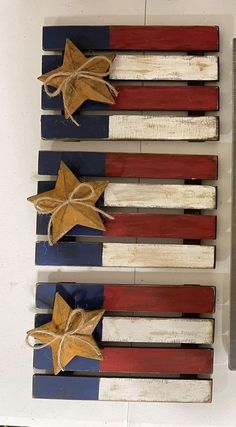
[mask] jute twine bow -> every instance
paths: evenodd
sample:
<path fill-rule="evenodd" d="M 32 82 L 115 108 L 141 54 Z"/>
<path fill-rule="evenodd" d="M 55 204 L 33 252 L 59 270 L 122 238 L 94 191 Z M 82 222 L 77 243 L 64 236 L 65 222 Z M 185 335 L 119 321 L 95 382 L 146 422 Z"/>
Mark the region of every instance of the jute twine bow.
<path fill-rule="evenodd" d="M 109 75 L 111 71 L 112 65 L 112 61 L 105 56 L 93 56 L 75 70 L 71 72 L 64 72 L 60 71 L 52 74 L 48 76 L 44 83 L 44 89 L 46 93 L 49 97 L 54 97 L 60 94 L 61 91 L 67 92 L 70 83 L 77 79 L 85 78 L 105 84 L 110 90 L 113 95 L 116 96 L 118 95 L 118 92 L 112 84 L 102 78 Z M 93 71 L 88 71 L 84 70 L 90 63 L 98 59 L 105 60 L 109 64 L 109 68 L 107 72 L 100 73 Z M 49 91 L 48 86 L 50 86 L 50 82 L 57 77 L 66 77 L 61 83 L 55 91 Z M 70 114 L 67 102 L 66 103 L 66 98 L 64 95 L 64 107 L 66 112 L 68 116 L 77 127 L 80 124 L 73 118 L 72 114 Z"/>
<path fill-rule="evenodd" d="M 49 245 L 52 246 L 53 244 L 51 237 L 51 229 L 53 220 L 56 214 L 63 208 L 71 204 L 81 205 L 89 208 L 112 220 L 115 218 L 102 210 L 86 202 L 90 200 L 95 196 L 95 192 L 93 187 L 88 183 L 79 183 L 70 194 L 66 200 L 58 199 L 51 197 L 39 197 L 36 201 L 35 199 L 34 205 L 36 209 L 39 214 L 51 214 L 50 220 L 49 220 L 47 232 Z M 91 191 L 87 196 L 74 198 L 74 195 L 82 188 L 87 188 Z M 59 205 L 53 209 L 49 207 L 45 208 L 42 204 L 47 201 L 54 202 Z"/>
<path fill-rule="evenodd" d="M 77 308 L 71 312 L 66 324 L 65 330 L 56 332 L 48 331 L 43 329 L 37 329 L 37 331 L 33 329 L 27 332 L 26 341 L 27 345 L 35 350 L 39 350 L 49 346 L 55 341 L 60 340 L 57 356 L 57 363 L 60 370 L 64 372 L 64 368 L 61 361 L 62 357 L 62 350 L 66 339 L 70 339 L 72 338 L 85 343 L 91 347 L 95 352 L 97 356 L 101 356 L 101 352 L 96 349 L 98 348 L 94 346 L 81 337 L 83 336 L 79 334 L 80 330 L 82 329 L 85 323 L 85 314 L 83 309 Z M 37 334 L 47 335 L 52 338 L 48 343 L 35 346 L 35 345 L 30 342 L 30 338 L 37 332 Z M 71 331 L 69 330 L 71 323 L 73 319 L 79 312 L 81 315 L 81 319 L 79 324 L 76 329 Z"/>

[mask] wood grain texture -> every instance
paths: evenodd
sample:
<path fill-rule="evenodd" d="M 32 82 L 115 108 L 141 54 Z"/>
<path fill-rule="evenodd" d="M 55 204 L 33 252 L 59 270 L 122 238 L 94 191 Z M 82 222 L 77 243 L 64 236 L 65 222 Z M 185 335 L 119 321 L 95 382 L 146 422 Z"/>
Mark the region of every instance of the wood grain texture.
<path fill-rule="evenodd" d="M 104 224 L 106 229 L 103 235 L 105 236 L 128 237 L 147 237 L 151 238 L 155 237 L 162 238 L 191 239 L 197 239 L 201 240 L 206 239 L 216 239 L 216 216 L 198 215 L 170 215 L 160 214 L 126 213 L 112 213 L 115 220 L 105 219 Z"/>
<path fill-rule="evenodd" d="M 128 311 L 169 313 L 173 312 L 192 313 L 210 313 L 214 312 L 215 298 L 215 290 L 213 287 L 203 286 L 162 286 L 158 285 L 152 286 L 130 285 L 104 285 L 104 308 L 108 311 Z"/>
<path fill-rule="evenodd" d="M 100 379 L 97 377 L 83 377 L 43 375 L 33 375 L 33 397 L 36 398 L 53 399 L 76 400 L 98 400 L 99 385 Z"/>
<path fill-rule="evenodd" d="M 48 265 L 87 266 L 102 266 L 102 243 L 68 242 L 60 242 L 53 246 L 50 246 L 46 241 L 36 242 L 35 261 L 36 265 Z"/>
<path fill-rule="evenodd" d="M 168 80 L 179 81 L 183 80 L 198 81 L 218 81 L 218 58 L 214 56 L 180 56 L 142 55 L 121 55 L 117 54 L 113 62 L 113 66 L 109 78 L 112 80 Z"/>
<path fill-rule="evenodd" d="M 144 54 L 146 55 L 121 55 L 117 54 L 113 63 L 112 71 L 109 76 L 109 80 L 124 80 L 175 81 L 218 81 L 218 58 L 214 56 L 190 56 L 154 55 Z M 44 55 L 42 59 L 42 72 L 45 73 L 61 65 L 63 60 L 62 55 Z"/>
<path fill-rule="evenodd" d="M 214 268 L 215 262 L 215 246 L 184 245 L 166 244 L 133 244 L 111 243 L 104 243 L 103 246 L 102 261 L 102 265 L 108 267 L 148 267 L 171 268 L 199 268 L 203 269 L 208 268 Z"/>
<path fill-rule="evenodd" d="M 128 115 L 80 115 L 75 117 L 80 126 L 76 126 L 71 120 L 65 119 L 63 115 L 41 115 L 41 134 L 43 139 L 74 140 L 83 139 L 126 140 L 173 140 L 200 141 L 211 140 L 213 141 L 218 140 L 218 117 L 211 116 L 193 117 L 180 117 Z"/>
<path fill-rule="evenodd" d="M 61 160 L 78 176 L 113 177 L 130 177 L 147 178 L 180 179 L 201 179 L 199 180 L 209 179 L 216 180 L 218 175 L 218 160 L 217 156 L 211 155 L 154 154 L 138 153 L 105 153 L 91 152 L 69 151 L 40 151 L 38 161 L 38 173 L 41 175 L 57 175 Z"/>
<path fill-rule="evenodd" d="M 116 49 L 123 50 L 139 50 L 180 51 L 219 51 L 219 28 L 216 26 L 131 26 L 47 26 L 43 27 L 43 50 L 63 50 L 66 42 L 66 38 L 70 38 L 80 49 L 93 49 L 112 50 Z"/>
<path fill-rule="evenodd" d="M 139 50 L 180 51 L 218 51 L 219 45 L 219 28 L 215 26 L 135 26 L 110 26 L 110 46 L 115 49 Z"/>
<path fill-rule="evenodd" d="M 172 348 L 148 348 L 106 347 L 102 349 L 103 360 L 100 363 L 100 372 L 112 372 L 117 373 L 121 372 L 128 373 L 165 373 L 178 374 L 182 373 L 189 374 L 208 374 L 212 373 L 213 357 L 213 349 L 208 349 Z"/>
<path fill-rule="evenodd" d="M 196 239 L 200 240 L 207 239 L 216 239 L 216 216 L 206 215 L 190 215 L 186 214 L 182 215 L 160 214 L 127 213 L 116 213 L 112 212 L 113 220 L 106 218 L 103 222 L 106 230 L 103 232 L 99 230 L 81 226 L 75 226 L 65 235 L 70 236 L 95 236 L 118 237 L 141 237 L 152 238 L 156 237 L 161 238 L 190 239 Z M 37 222 L 36 233 L 39 235 L 47 235 L 47 232 L 50 215 L 37 215 Z"/>
<path fill-rule="evenodd" d="M 142 139 L 147 140 L 194 140 L 198 141 L 211 140 L 218 140 L 218 118 L 213 116 L 191 117 L 144 116 L 126 115 L 109 116 L 109 139 L 114 140 L 138 140 Z"/>
<path fill-rule="evenodd" d="M 183 110 L 190 111 L 213 111 L 218 110 L 219 102 L 219 92 L 218 87 L 208 86 L 143 86 L 122 86 L 115 84 L 116 89 L 118 93 L 115 104 L 110 105 L 87 100 L 80 109 L 84 111 L 89 110 L 158 110 L 169 111 L 167 110 L 179 111 Z M 62 96 L 59 95 L 51 98 L 46 94 L 42 87 L 42 109 L 49 110 L 63 110 L 64 108 Z"/>
<path fill-rule="evenodd" d="M 65 372 L 79 372 L 116 373 L 144 373 L 152 375 L 157 373 L 170 374 L 208 374 L 212 373 L 213 353 L 213 349 L 187 348 L 165 348 L 119 347 L 108 347 L 100 349 L 104 360 L 99 361 L 78 357 L 73 358 L 65 367 Z M 52 371 L 53 367 L 52 358 L 52 353 L 50 348 L 45 348 L 34 352 L 34 368 Z"/>
<path fill-rule="evenodd" d="M 114 284 L 108 285 L 68 283 L 48 283 L 39 283 L 36 288 L 36 308 L 52 309 L 56 292 L 59 292 L 70 306 L 79 306 L 85 309 L 98 309 L 103 308 L 107 311 L 112 312 L 122 311 L 123 312 L 135 312 L 182 313 L 210 313 L 214 312 L 215 302 L 215 288 L 210 286 L 188 285 L 165 285 L 118 285 Z"/>
<path fill-rule="evenodd" d="M 214 331 L 214 319 L 161 318 L 129 317 L 113 317 L 107 316 L 103 318 L 102 325 L 102 341 L 109 343 L 109 342 L 136 343 L 134 342 L 147 343 L 172 343 L 177 344 L 181 343 L 190 344 L 212 344 L 214 339 L 213 335 Z"/>
<path fill-rule="evenodd" d="M 147 207 L 158 208 L 168 208 L 191 209 L 214 209 L 216 206 L 216 191 L 215 187 L 209 186 L 199 185 L 149 184 L 141 184 L 109 183 L 104 192 L 104 206 L 113 207 L 132 207 L 143 208 Z"/>
<path fill-rule="evenodd" d="M 36 252 L 35 259 L 36 265 L 53 265 L 76 266 L 107 267 L 126 267 L 130 268 L 134 267 L 169 268 L 214 268 L 215 264 L 215 246 L 161 244 L 149 244 L 105 243 L 65 242 L 59 242 L 53 246 L 49 246 L 48 242 L 36 242 Z"/>
<path fill-rule="evenodd" d="M 186 380 L 154 379 L 121 378 L 120 378 L 100 378 L 99 395 L 99 400 L 129 401 L 152 402 L 165 402 L 188 403 L 209 403 L 211 400 L 212 386 L 210 380 Z"/>
<path fill-rule="evenodd" d="M 180 179 L 198 179 L 202 180 L 207 179 L 217 179 L 218 174 L 217 157 L 208 155 L 192 155 L 170 154 L 154 154 L 132 153 L 107 153 L 105 161 L 105 175 L 113 177 L 130 177 Z"/>
<path fill-rule="evenodd" d="M 107 378 L 89 377 L 67 376 L 33 375 L 33 398 L 57 399 L 72 400 L 98 400 L 131 401 L 137 401 L 191 403 L 207 403 L 211 402 L 212 390 L 212 380 L 206 380 L 149 379 L 127 378 Z"/>

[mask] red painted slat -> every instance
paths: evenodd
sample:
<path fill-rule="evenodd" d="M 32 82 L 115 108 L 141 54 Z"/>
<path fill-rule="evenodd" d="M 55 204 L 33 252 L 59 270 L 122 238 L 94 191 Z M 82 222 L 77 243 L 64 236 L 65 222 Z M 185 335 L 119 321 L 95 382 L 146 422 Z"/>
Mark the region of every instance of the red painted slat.
<path fill-rule="evenodd" d="M 169 179 L 217 179 L 217 156 L 203 155 L 186 155 L 164 154 L 141 154 L 109 153 L 106 155 L 105 168 L 105 175 L 112 177 L 135 177 Z"/>
<path fill-rule="evenodd" d="M 177 111 L 181 110 L 192 111 L 211 111 L 218 110 L 218 87 L 202 86 L 175 86 L 177 87 L 169 86 L 164 87 L 152 86 L 145 87 L 137 86 L 116 86 L 119 93 L 115 103 L 109 106 L 109 109 L 116 110 L 172 110 Z"/>
<path fill-rule="evenodd" d="M 219 28 L 216 26 L 110 26 L 110 49 L 133 50 L 149 50 L 172 51 L 219 51 Z"/>
<path fill-rule="evenodd" d="M 142 373 L 161 373 L 184 374 L 208 374 L 212 373 L 213 357 L 213 349 L 207 349 L 159 348 L 114 348 L 109 347 L 102 349 L 103 359 L 100 363 L 100 372 L 111 372 L 115 373 L 119 372 Z"/>
<path fill-rule="evenodd" d="M 199 313 L 210 313 L 214 312 L 215 300 L 215 288 L 207 286 L 167 286 L 119 285 L 104 285 L 104 307 L 106 311 L 123 311 L 150 312 Z"/>
<path fill-rule="evenodd" d="M 216 239 L 216 217 L 212 215 L 206 215 L 202 216 L 198 215 L 190 215 L 186 214 L 182 215 L 162 214 L 129 213 L 112 213 L 114 220 L 106 219 L 103 221 L 106 229 L 103 234 L 104 236 L 127 237 L 149 237 L 185 239 L 197 239 L 201 240 L 208 239 Z"/>

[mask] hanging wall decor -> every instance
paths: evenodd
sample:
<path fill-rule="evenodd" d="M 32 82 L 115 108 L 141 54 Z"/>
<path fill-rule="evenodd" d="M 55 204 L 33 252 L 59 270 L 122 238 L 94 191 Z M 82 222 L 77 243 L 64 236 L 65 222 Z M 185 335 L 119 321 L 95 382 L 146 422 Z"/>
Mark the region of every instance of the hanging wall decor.
<path fill-rule="evenodd" d="M 45 336 L 43 341 L 50 344 L 34 350 L 34 367 L 38 370 L 33 379 L 33 395 L 37 398 L 62 399 L 101 400 L 177 402 L 207 403 L 211 401 L 212 383 L 210 377 L 213 367 L 213 351 L 210 347 L 214 340 L 214 319 L 198 317 L 204 313 L 209 315 L 214 311 L 215 297 L 215 288 L 207 286 L 109 285 L 42 283 L 37 286 L 36 299 L 36 308 L 41 309 L 53 310 L 53 320 L 51 314 L 37 314 L 35 320 L 36 328 L 32 334 L 42 341 L 37 331 L 51 330 L 55 331 L 55 336 Z M 96 319 L 86 331 L 86 322 L 81 326 L 81 309 L 88 317 Z M 94 331 L 94 338 L 90 343 L 92 348 L 87 348 L 88 332 L 93 328 L 99 317 L 101 319 Z M 58 355 L 62 362 L 69 361 L 64 367 L 64 376 L 58 375 Z M 69 334 L 65 335 L 66 319 L 77 311 L 68 328 Z M 59 302 L 65 308 L 55 315 L 55 307 Z M 81 357 L 83 351 L 87 351 L 87 356 Z M 183 317 L 173 317 L 182 312 Z M 63 343 L 59 354 L 59 348 L 63 338 Z"/>
<path fill-rule="evenodd" d="M 104 213 L 103 227 L 88 227 L 89 217 L 83 221 L 85 226 L 67 227 L 68 231 L 66 241 L 58 241 L 56 245 L 51 246 L 47 241 L 36 242 L 36 264 L 41 265 L 61 265 L 117 267 L 171 267 L 194 268 L 215 268 L 215 246 L 211 244 L 201 244 L 201 240 L 214 240 L 216 236 L 216 217 L 212 215 L 198 215 L 203 211 L 216 208 L 216 188 L 211 185 L 205 185 L 201 183 L 202 179 L 217 179 L 217 160 L 216 156 L 193 155 L 126 154 L 69 152 L 51 152 L 45 151 L 40 153 L 39 162 L 39 174 L 56 175 L 62 161 L 67 163 L 71 169 L 83 175 L 84 182 L 92 175 L 100 176 L 104 180 L 105 176 L 113 177 L 160 178 L 183 179 L 183 184 L 159 184 L 152 183 L 150 178 L 149 183 L 127 183 L 110 182 L 105 184 L 104 194 L 97 202 L 97 209 Z M 179 243 L 144 243 L 122 242 L 123 237 L 130 238 L 166 238 L 179 239 Z M 42 215 L 38 214 L 37 233 L 42 235 L 48 234 L 49 215 Z M 39 194 L 36 199 L 40 200 L 43 194 L 50 194 L 55 185 L 55 181 L 39 181 Z M 119 242 L 101 242 L 100 236 L 119 238 Z M 153 208 L 170 209 L 170 214 L 150 212 Z M 99 240 L 91 243 L 83 240 L 83 236 L 97 236 Z M 184 214 L 171 214 L 171 209 L 179 209 L 184 210 Z M 81 207 L 90 215 L 92 209 Z M 75 211 L 80 210 L 75 200 Z M 136 208 L 144 208 L 143 212 L 138 212 Z M 65 217 L 67 225 L 70 218 Z M 73 198 L 69 203 L 73 206 Z M 81 236 L 77 242 L 76 236 Z M 66 209 L 64 206 L 60 213 Z M 147 214 L 144 209 L 149 209 Z"/>
<path fill-rule="evenodd" d="M 67 26 L 63 27 L 45 27 L 43 34 L 43 50 L 58 50 L 61 54 L 43 56 L 42 73 L 41 79 L 49 85 L 54 83 L 55 88 L 61 87 L 62 96 L 51 97 L 48 89 L 44 86 L 42 94 L 42 109 L 61 110 L 61 114 L 48 114 L 41 117 L 42 139 L 77 140 L 81 139 L 128 140 L 192 140 L 197 141 L 218 140 L 219 132 L 218 117 L 213 115 L 204 116 L 204 111 L 213 111 L 218 109 L 218 88 L 214 86 L 206 87 L 198 85 L 210 81 L 215 83 L 218 79 L 218 58 L 213 55 L 204 56 L 202 52 L 218 50 L 218 27 L 108 27 Z M 186 116 L 172 115 L 163 117 L 152 114 L 141 116 L 131 112 L 127 115 L 122 115 L 121 110 L 182 110 L 203 112 L 201 114 Z M 100 97 L 88 96 L 87 87 L 100 85 Z M 186 51 L 192 55 L 160 55 L 159 51 Z M 168 82 L 191 82 L 191 86 L 168 85 Z M 154 82 L 166 81 L 166 86 L 156 86 Z M 86 76 L 83 68 L 81 75 L 81 64 L 89 69 Z M 90 51 L 90 56 L 85 58 L 81 51 Z M 153 82 L 152 86 L 144 86 L 143 81 Z M 97 111 L 96 114 L 89 115 L 85 113 L 92 110 Z M 68 56 L 68 46 L 72 49 L 72 54 Z M 98 61 L 99 66 L 97 70 L 93 63 Z M 77 90 L 77 85 L 82 87 L 82 93 Z M 104 90 L 107 94 L 107 98 L 102 97 Z M 109 80 L 103 80 L 107 73 Z M 136 85 L 126 83 L 132 80 Z M 131 55 L 128 51 L 137 51 Z M 82 105 L 86 99 L 90 100 Z M 80 105 L 82 109 L 76 110 Z M 109 53 L 104 55 L 104 51 Z"/>
<path fill-rule="evenodd" d="M 168 268 L 195 269 L 211 269 L 215 268 L 217 220 L 216 216 L 217 200 L 218 157 L 209 154 L 176 154 L 109 153 L 109 141 L 115 140 L 119 150 L 119 140 L 132 144 L 132 140 L 175 141 L 187 141 L 215 143 L 219 138 L 219 116 L 213 113 L 219 110 L 219 67 L 217 54 L 219 47 L 219 28 L 215 26 L 54 26 L 43 28 L 43 49 L 48 53 L 42 57 L 42 109 L 48 112 L 41 117 L 41 137 L 46 140 L 58 140 L 58 151 L 39 151 L 38 173 L 43 178 L 38 183 L 38 194 L 29 198 L 37 210 L 36 266 L 112 267 L 114 274 L 120 268 Z M 33 398 L 123 401 L 210 403 L 212 399 L 212 385 L 214 325 L 215 288 L 210 286 L 175 285 L 108 285 L 68 283 L 41 283 L 37 285 L 35 327 L 27 333 L 27 343 L 34 348 Z M 74 151 L 59 151 L 60 141 L 96 140 L 107 144 L 107 152 L 82 152 L 75 146 Z"/>

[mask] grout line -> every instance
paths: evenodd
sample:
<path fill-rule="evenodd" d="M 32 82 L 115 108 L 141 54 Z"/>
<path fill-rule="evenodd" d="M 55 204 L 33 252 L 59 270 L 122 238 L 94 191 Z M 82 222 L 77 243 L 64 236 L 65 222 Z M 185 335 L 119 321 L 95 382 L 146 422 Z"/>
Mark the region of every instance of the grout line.
<path fill-rule="evenodd" d="M 145 26 L 147 24 L 146 20 L 147 22 L 147 0 L 145 0 L 144 9 L 144 24 Z"/>
<path fill-rule="evenodd" d="M 127 427 L 129 427 L 129 418 L 130 406 L 130 402 L 128 402 L 127 409 Z"/>

